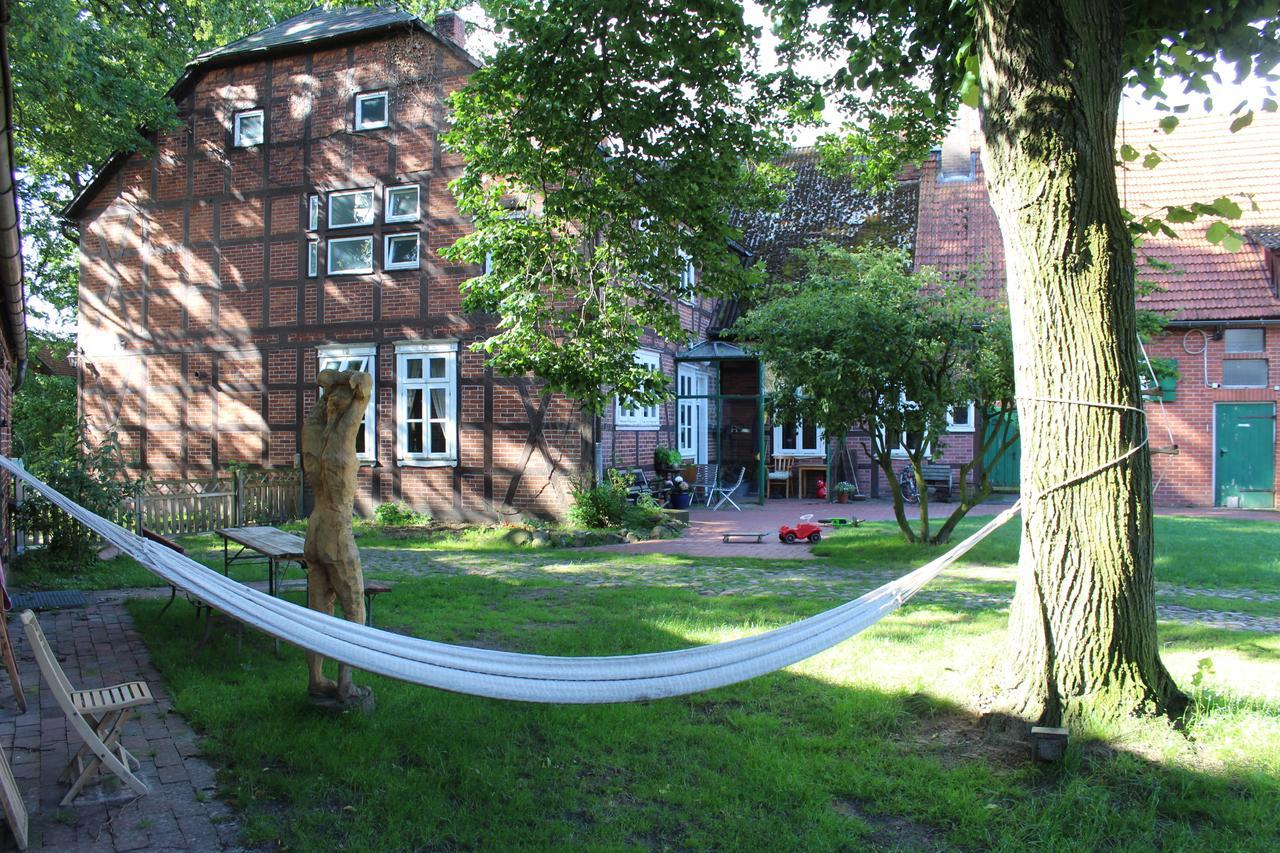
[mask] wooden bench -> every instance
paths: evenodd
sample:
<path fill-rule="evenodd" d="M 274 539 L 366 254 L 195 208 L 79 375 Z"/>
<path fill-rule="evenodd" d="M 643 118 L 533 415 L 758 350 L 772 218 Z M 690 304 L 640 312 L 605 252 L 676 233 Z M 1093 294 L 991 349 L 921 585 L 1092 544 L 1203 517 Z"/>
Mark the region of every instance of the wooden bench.
<path fill-rule="evenodd" d="M 950 465 L 942 464 L 926 464 L 921 466 L 921 475 L 927 487 L 934 490 L 935 498 L 941 502 L 950 502 L 954 489 L 954 472 Z"/>
<path fill-rule="evenodd" d="M 739 538 L 744 539 L 749 538 L 754 540 L 756 544 L 762 544 L 764 537 L 772 535 L 772 533 L 768 531 L 761 532 L 757 531 L 731 531 L 723 534 L 722 541 L 727 544 L 733 539 Z"/>

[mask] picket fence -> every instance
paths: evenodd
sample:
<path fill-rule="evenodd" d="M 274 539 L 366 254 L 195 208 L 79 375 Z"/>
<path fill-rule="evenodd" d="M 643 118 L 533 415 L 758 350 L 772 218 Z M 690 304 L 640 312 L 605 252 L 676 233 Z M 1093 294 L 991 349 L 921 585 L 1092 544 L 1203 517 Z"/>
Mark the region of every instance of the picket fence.
<path fill-rule="evenodd" d="M 223 527 L 275 524 L 303 518 L 303 481 L 300 469 L 238 470 L 227 475 L 185 480 L 150 480 L 142 493 L 119 507 L 114 520 L 135 530 L 141 527 L 165 536 L 208 532 Z M 14 528 L 17 550 L 45 545 L 48 531 L 32 528 Z M 16 505 L 20 506 L 25 497 L 21 485 L 15 493 Z"/>

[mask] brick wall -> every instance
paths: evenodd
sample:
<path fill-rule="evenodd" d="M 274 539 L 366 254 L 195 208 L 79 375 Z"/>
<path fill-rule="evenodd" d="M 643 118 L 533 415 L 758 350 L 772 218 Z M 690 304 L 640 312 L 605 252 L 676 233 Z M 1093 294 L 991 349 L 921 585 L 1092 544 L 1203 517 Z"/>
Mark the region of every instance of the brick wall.
<path fill-rule="evenodd" d="M 1220 327 L 1207 325 L 1189 329 L 1179 328 L 1159 337 L 1148 346 L 1149 356 L 1176 359 L 1179 371 L 1175 402 L 1146 404 L 1153 446 L 1178 445 L 1177 455 L 1158 454 L 1153 457 L 1154 478 L 1159 484 L 1154 497 L 1158 505 L 1185 506 L 1213 506 L 1215 502 L 1214 478 L 1216 453 L 1214 442 L 1215 407 L 1221 403 L 1244 402 L 1280 403 L 1280 327 L 1266 327 L 1264 356 L 1269 362 L 1268 386 L 1264 388 L 1214 388 L 1214 384 L 1221 386 L 1224 359 L 1239 357 L 1225 354 L 1225 340 L 1214 338 Z M 1276 443 L 1276 470 L 1280 472 L 1280 443 Z"/>
<path fill-rule="evenodd" d="M 469 229 L 447 188 L 462 164 L 442 151 L 438 138 L 447 121 L 441 96 L 462 86 L 471 69 L 467 61 L 425 33 L 413 32 L 205 71 L 177 96 L 181 127 L 156 137 L 154 156 L 132 155 L 110 175 L 80 215 L 82 281 L 79 337 L 86 364 L 79 396 L 94 433 L 117 428 L 137 467 L 169 476 L 194 476 L 239 461 L 272 468 L 295 465 L 303 416 L 314 403 L 317 348 L 327 344 L 371 345 L 376 349 L 376 463 L 361 471 L 358 507 L 365 512 L 381 501 L 402 499 L 439 517 L 485 517 L 521 513 L 556 515 L 564 510 L 571 478 L 591 469 L 592 460 L 577 407 L 525 380 L 495 378 L 466 346 L 491 332 L 488 319 L 461 314 L 460 284 L 479 270 L 445 262 L 439 251 Z M 401 467 L 396 458 L 395 342 L 405 339 L 458 339 L 459 466 L 429 469 Z M 318 231 L 308 231 L 307 198 L 313 193 L 373 187 L 379 211 L 374 226 L 348 229 L 332 236 L 372 235 L 377 271 L 370 275 L 324 275 L 325 210 Z M 388 232 L 420 234 L 420 269 L 383 272 L 383 191 L 390 185 L 420 186 L 421 220 L 385 226 Z M 391 93 L 391 124 L 383 130 L 353 131 L 354 93 L 382 89 Z M 247 107 L 266 111 L 266 144 L 250 149 L 231 148 L 233 114 Z M 306 276 L 307 242 L 321 241 L 321 275 Z"/>

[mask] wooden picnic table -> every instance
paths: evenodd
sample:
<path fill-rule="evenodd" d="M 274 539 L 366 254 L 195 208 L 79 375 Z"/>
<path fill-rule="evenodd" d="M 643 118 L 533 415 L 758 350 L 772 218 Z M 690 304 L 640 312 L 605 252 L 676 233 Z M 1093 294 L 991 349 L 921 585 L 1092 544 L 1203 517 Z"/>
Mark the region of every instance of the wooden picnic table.
<path fill-rule="evenodd" d="M 224 575 L 228 574 L 231 564 L 239 562 L 266 562 L 268 567 L 268 591 L 273 597 L 276 593 L 278 573 L 282 562 L 297 562 L 305 568 L 304 548 L 305 544 L 303 537 L 269 526 L 250 526 L 218 529 L 214 531 L 224 539 Z M 238 544 L 239 550 L 233 555 L 230 551 L 230 543 Z"/>

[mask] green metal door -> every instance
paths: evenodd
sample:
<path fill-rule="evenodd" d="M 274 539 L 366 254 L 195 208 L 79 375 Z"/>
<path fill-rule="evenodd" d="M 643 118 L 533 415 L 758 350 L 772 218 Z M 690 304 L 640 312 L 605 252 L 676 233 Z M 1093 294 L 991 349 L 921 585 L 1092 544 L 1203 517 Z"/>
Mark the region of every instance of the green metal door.
<path fill-rule="evenodd" d="M 1271 403 L 1219 403 L 1216 408 L 1215 435 L 1216 439 L 1215 502 L 1217 506 L 1237 506 L 1241 508 L 1273 508 L 1275 503 L 1275 406 Z"/>
<path fill-rule="evenodd" d="M 983 463 L 993 487 L 998 490 L 1017 491 L 1020 486 L 1020 442 L 1015 438 L 1012 444 L 999 459 L 993 461 L 993 457 L 1009 438 L 1015 434 L 1018 428 L 1017 413 L 1002 417 L 987 417 L 984 422 L 988 438 L 992 438 L 985 452 Z"/>

